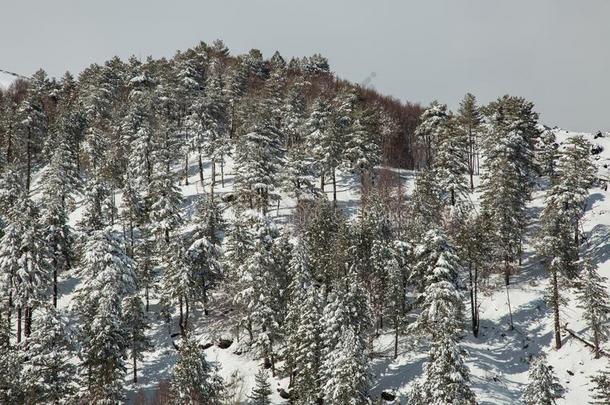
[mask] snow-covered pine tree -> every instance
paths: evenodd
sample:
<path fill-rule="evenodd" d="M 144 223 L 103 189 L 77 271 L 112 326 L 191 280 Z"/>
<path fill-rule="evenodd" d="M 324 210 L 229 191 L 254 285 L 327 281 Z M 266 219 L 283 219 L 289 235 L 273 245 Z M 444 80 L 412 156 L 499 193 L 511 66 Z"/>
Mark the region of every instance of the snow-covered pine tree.
<path fill-rule="evenodd" d="M 18 119 L 17 132 L 18 136 L 16 146 L 20 148 L 22 152 L 17 155 L 20 159 L 21 166 L 24 167 L 25 181 L 25 189 L 30 192 L 31 184 L 32 169 L 35 157 L 42 149 L 48 129 L 48 118 L 44 104 L 45 100 L 48 96 L 49 86 L 49 81 L 44 70 L 39 70 L 33 76 L 27 89 L 25 99 L 20 103 L 18 111 Z"/>
<path fill-rule="evenodd" d="M 193 232 L 189 238 L 189 246 L 187 250 L 187 264 L 191 267 L 198 286 L 201 291 L 204 313 L 207 315 L 209 311 L 208 298 L 208 292 L 222 275 L 222 253 L 217 233 L 224 228 L 224 224 L 219 206 L 211 196 L 203 194 L 197 204 L 197 211 L 192 221 L 195 225 Z"/>
<path fill-rule="evenodd" d="M 523 393 L 523 401 L 528 405 L 551 405 L 555 404 L 557 399 L 561 398 L 563 394 L 563 389 L 553 371 L 552 367 L 547 364 L 546 355 L 542 353 L 531 362 L 528 377 L 529 382 Z"/>
<path fill-rule="evenodd" d="M 127 329 L 123 317 L 123 299 L 136 292 L 136 279 L 132 260 L 125 254 L 119 237 L 111 229 L 93 232 L 88 238 L 79 270 L 81 282 L 75 293 L 73 307 L 82 327 L 80 338 L 80 352 L 82 379 L 80 396 L 83 400 L 104 404 L 113 404 L 123 399 L 123 381 L 126 370 L 125 361 L 127 349 L 129 345 Z"/>
<path fill-rule="evenodd" d="M 479 109 L 476 103 L 476 99 L 474 95 L 467 93 L 460 103 L 457 117 L 458 129 L 467 142 L 467 162 L 468 172 L 470 179 L 470 190 L 474 192 L 474 174 L 479 172 L 479 145 L 482 128 L 482 117 Z"/>
<path fill-rule="evenodd" d="M 24 403 L 25 399 L 23 391 L 21 374 L 22 366 L 21 352 L 19 347 L 10 343 L 10 318 L 6 319 L 0 316 L 0 366 L 3 371 L 0 375 L 0 403 L 7 404 L 11 404 Z"/>
<path fill-rule="evenodd" d="M 347 160 L 352 171 L 359 174 L 362 192 L 364 192 L 365 186 L 369 185 L 374 167 L 381 161 L 381 155 L 380 140 L 378 135 L 379 131 L 379 125 L 376 111 L 372 109 L 366 109 L 361 106 L 355 112 L 354 119 L 349 131 L 349 136 L 344 138 L 346 143 L 344 153 Z M 336 185 L 333 190 L 336 195 Z M 336 183 L 333 176 L 333 184 Z"/>
<path fill-rule="evenodd" d="M 320 322 L 321 314 L 319 293 L 312 278 L 307 247 L 302 239 L 299 239 L 295 247 L 290 264 L 291 282 L 289 288 L 288 314 L 286 321 L 286 337 L 287 341 L 286 356 L 286 366 L 291 379 L 291 393 L 294 397 L 295 404 L 306 404 L 315 403 L 321 396 L 319 376 L 319 364 L 321 344 L 320 337 Z"/>
<path fill-rule="evenodd" d="M 49 249 L 38 221 L 39 209 L 25 194 L 21 194 L 14 206 L 5 219 L 6 225 L 0 243 L 0 269 L 4 275 L 4 291 L 8 291 L 9 301 L 9 306 L 17 308 L 17 342 L 21 341 L 21 330 L 22 318 L 24 323 L 23 333 L 27 339 L 31 331 L 32 315 L 35 308 L 49 297 L 50 275 L 49 265 L 47 260 Z"/>
<path fill-rule="evenodd" d="M 463 318 L 463 308 L 462 297 L 458 289 L 458 275 L 460 271 L 460 264 L 453 248 L 439 230 L 431 230 L 424 239 L 424 244 L 416 248 L 416 256 L 421 258 L 415 269 L 427 269 L 424 274 L 424 287 L 418 299 L 421 310 L 416 321 L 408 326 L 408 331 L 420 336 L 431 336 L 431 345 L 428 362 L 424 367 L 423 375 L 412 388 L 410 394 L 410 403 L 419 404 L 438 403 L 465 404 L 475 404 L 475 397 L 469 386 L 469 372 L 463 361 L 461 349 L 457 341 L 457 335 L 461 329 Z"/>
<path fill-rule="evenodd" d="M 49 258 L 53 273 L 52 279 L 53 287 L 53 306 L 57 306 L 58 293 L 57 280 L 60 273 L 70 268 L 74 255 L 73 248 L 74 240 L 72 228 L 68 225 L 68 214 L 71 206 L 74 202 L 72 195 L 79 185 L 79 181 L 75 163 L 70 153 L 66 141 L 61 141 L 57 146 L 50 163 L 45 169 L 41 177 L 41 183 L 42 193 L 40 222 L 45 240 L 49 250 Z"/>
<path fill-rule="evenodd" d="M 251 253 L 239 268 L 240 276 L 238 283 L 238 291 L 234 299 L 235 303 L 245 310 L 241 322 L 252 338 L 251 342 L 257 354 L 264 359 L 266 364 L 270 364 L 273 372 L 275 372 L 275 356 L 273 347 L 279 332 L 278 315 L 274 309 L 274 298 L 278 296 L 280 286 L 272 251 L 275 240 L 278 236 L 278 230 L 272 220 L 260 214 L 252 214 L 250 221 L 254 240 Z"/>
<path fill-rule="evenodd" d="M 254 123 L 248 127 L 247 133 L 241 137 L 236 147 L 235 163 L 236 167 L 235 182 L 235 190 L 242 205 L 266 214 L 270 200 L 279 200 L 276 191 L 279 181 L 278 173 L 281 169 L 281 162 L 283 158 L 283 152 L 280 141 L 280 134 L 272 119 L 270 109 L 261 105 L 256 108 Z"/>
<path fill-rule="evenodd" d="M 184 242 L 181 237 L 175 237 L 164 249 L 160 258 L 160 264 L 163 269 L 160 283 L 162 292 L 162 302 L 166 310 L 176 306 L 178 307 L 180 332 L 184 335 L 188 329 L 189 321 L 192 305 L 200 299 L 202 290 L 198 282 L 199 280 L 194 267 L 189 265 L 186 249 Z"/>
<path fill-rule="evenodd" d="M 610 369 L 607 367 L 606 369 L 601 371 L 590 379 L 593 386 L 591 389 L 592 393 L 591 398 L 594 400 L 589 403 L 597 405 L 607 405 L 610 401 Z"/>
<path fill-rule="evenodd" d="M 306 122 L 307 134 L 306 141 L 308 145 L 308 149 L 311 155 L 311 159 L 316 162 L 315 169 L 317 174 L 320 178 L 320 189 L 324 191 L 326 178 L 333 173 L 342 162 L 344 143 L 340 138 L 333 125 L 331 104 L 323 98 L 318 98 L 314 103 L 311 113 Z"/>
<path fill-rule="evenodd" d="M 527 217 L 525 206 L 530 197 L 536 171 L 536 163 L 534 157 L 534 148 L 540 134 L 537 124 L 538 115 L 533 110 L 533 104 L 521 98 L 506 95 L 486 107 L 490 123 L 483 139 L 483 148 L 485 156 L 481 187 L 482 191 L 481 200 L 482 209 L 489 218 L 493 226 L 499 254 L 497 261 L 504 263 L 505 284 L 509 284 L 514 260 L 521 262 L 521 245 Z"/>
<path fill-rule="evenodd" d="M 418 172 L 415 182 L 415 189 L 412 196 L 413 216 L 413 235 L 420 235 L 426 232 L 430 224 L 440 224 L 443 212 L 442 205 L 442 190 L 439 189 L 434 171 L 428 168 L 424 168 Z"/>
<path fill-rule="evenodd" d="M 563 213 L 571 223 L 573 228 L 574 248 L 575 255 L 577 260 L 580 244 L 580 220 L 584 214 L 585 203 L 588 195 L 588 189 L 592 186 L 596 171 L 595 167 L 591 159 L 591 145 L 581 134 L 568 139 L 560 156 L 556 169 L 557 175 L 556 184 L 552 189 L 553 194 L 558 195 L 563 205 L 561 209 Z M 568 275 L 572 277 L 576 274 L 573 273 Z"/>
<path fill-rule="evenodd" d="M 417 405 L 436 404 L 469 405 L 476 404 L 475 394 L 469 387 L 470 380 L 468 368 L 463 361 L 462 350 L 455 339 L 455 330 L 445 329 L 447 325 L 439 324 L 438 328 L 442 329 L 435 337 L 432 342 L 428 362 L 424 364 L 423 375 L 413 385 L 409 394 L 409 404 Z"/>
<path fill-rule="evenodd" d="M 174 182 L 174 176 L 163 163 L 157 165 L 154 171 L 153 178 L 149 188 L 149 198 L 151 202 L 149 217 L 152 225 L 150 230 L 155 236 L 157 243 L 157 249 L 160 251 L 170 244 L 172 233 L 181 225 L 182 221 L 180 209 L 182 202 L 182 196 L 181 191 Z"/>
<path fill-rule="evenodd" d="M 332 370 L 332 374 L 329 374 L 323 387 L 324 397 L 325 402 L 335 404 L 351 404 L 356 405 L 369 403 L 368 391 L 370 384 L 370 377 L 368 373 L 368 361 L 365 349 L 361 338 L 356 337 L 356 333 L 349 325 L 345 325 L 341 328 L 340 337 L 337 347 L 324 359 L 327 369 Z"/>
<path fill-rule="evenodd" d="M 420 118 L 420 123 L 416 130 L 415 135 L 421 145 L 421 152 L 422 154 L 420 158 L 419 167 L 430 167 L 433 161 L 437 143 L 443 132 L 448 118 L 447 105 L 441 104 L 434 100 L 427 109 L 422 114 Z"/>
<path fill-rule="evenodd" d="M 468 187 L 466 183 L 466 176 L 469 172 L 468 161 L 468 141 L 467 134 L 459 129 L 457 119 L 450 114 L 437 137 L 435 155 L 432 165 L 437 186 L 442 192 L 442 199 L 445 205 L 455 206 L 459 202 L 465 202 L 468 198 Z"/>
<path fill-rule="evenodd" d="M 269 376 L 267 371 L 264 367 L 260 367 L 255 377 L 255 385 L 249 397 L 250 401 L 249 404 L 254 405 L 270 405 L 271 401 L 270 397 L 272 393 L 271 388 L 269 381 Z"/>
<path fill-rule="evenodd" d="M 129 355 L 132 361 L 133 383 L 137 383 L 138 367 L 138 361 L 143 360 L 143 353 L 149 351 L 153 347 L 150 338 L 145 334 L 149 326 L 147 316 L 144 311 L 144 307 L 141 299 L 138 294 L 133 294 L 125 299 L 123 306 L 123 317 L 126 328 L 128 332 L 127 341 L 128 343 Z"/>
<path fill-rule="evenodd" d="M 600 358 L 600 345 L 607 338 L 610 331 L 608 324 L 610 309 L 610 296 L 607 291 L 606 286 L 607 278 L 599 274 L 599 273 L 589 258 L 585 258 L 582 263 L 582 269 L 578 292 L 579 307 L 583 310 L 583 317 L 586 322 L 592 336 L 596 358 Z"/>
<path fill-rule="evenodd" d="M 551 181 L 554 181 L 556 172 L 556 162 L 559 157 L 559 146 L 556 139 L 555 132 L 548 130 L 541 135 L 538 150 L 538 157 L 541 174 L 548 176 Z"/>
<path fill-rule="evenodd" d="M 190 334 L 186 334 L 183 338 L 180 348 L 178 360 L 174 368 L 170 384 L 170 399 L 172 404 L 189 405 L 195 404 L 218 405 L 222 404 L 223 383 L 222 379 L 217 373 L 217 367 L 208 361 L 205 354 L 196 341 Z"/>
<path fill-rule="evenodd" d="M 112 202 L 114 195 L 106 181 L 101 178 L 96 173 L 86 181 L 84 203 L 84 212 L 77 224 L 77 230 L 86 236 L 88 236 L 97 231 L 99 231 L 112 224 L 115 213 L 115 208 Z"/>
<path fill-rule="evenodd" d="M 73 334 L 68 324 L 67 318 L 63 312 L 47 304 L 41 308 L 34 321 L 33 332 L 23 343 L 27 350 L 21 353 L 22 363 L 22 388 L 28 401 L 35 403 L 47 404 L 66 403 L 73 399 L 72 395 L 77 391 L 77 368 L 72 360 L 75 355 L 75 343 Z"/>

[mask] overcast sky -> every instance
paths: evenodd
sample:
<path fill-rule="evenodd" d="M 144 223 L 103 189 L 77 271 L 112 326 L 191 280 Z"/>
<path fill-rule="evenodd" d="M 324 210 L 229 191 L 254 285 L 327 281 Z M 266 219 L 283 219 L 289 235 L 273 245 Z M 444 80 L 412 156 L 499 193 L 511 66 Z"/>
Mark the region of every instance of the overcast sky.
<path fill-rule="evenodd" d="M 329 58 L 332 69 L 340 76 L 355 82 L 366 81 L 380 91 L 402 99 L 426 104 L 435 99 L 455 107 L 465 92 L 473 92 L 483 103 L 506 93 L 523 96 L 534 101 L 544 123 L 576 130 L 610 130 L 609 98 L 610 94 L 610 1 L 604 0 L 437 0 L 402 1 L 370 0 L 242 0 L 197 1 L 123 0 L 0 0 L 0 68 L 28 75 L 41 66 L 55 77 L 67 70 L 77 72 L 93 62 L 102 62 L 113 56 L 172 56 L 175 50 L 189 48 L 201 40 L 210 43 L 217 38 L 222 38 L 233 53 L 243 53 L 258 47 L 267 58 L 277 48 L 285 58 L 321 53 Z"/>

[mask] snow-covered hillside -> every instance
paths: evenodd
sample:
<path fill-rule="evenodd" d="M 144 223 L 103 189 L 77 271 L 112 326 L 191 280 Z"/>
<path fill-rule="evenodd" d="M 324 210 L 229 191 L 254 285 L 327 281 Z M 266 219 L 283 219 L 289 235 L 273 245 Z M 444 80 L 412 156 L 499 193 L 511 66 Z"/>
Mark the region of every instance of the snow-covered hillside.
<path fill-rule="evenodd" d="M 463 346 L 468 352 L 467 362 L 472 374 L 473 387 L 481 404 L 507 404 L 518 403 L 527 380 L 529 360 L 542 351 L 547 352 L 549 360 L 567 391 L 560 403 L 569 404 L 584 402 L 589 398 L 588 378 L 607 364 L 609 358 L 594 359 L 591 351 L 578 340 L 564 334 L 564 347 L 558 351 L 552 349 L 553 329 L 552 318 L 544 301 L 546 276 L 531 244 L 531 238 L 537 226 L 537 219 L 543 208 L 545 191 L 544 186 L 539 184 L 528 207 L 530 221 L 522 266 L 509 287 L 513 315 L 514 331 L 509 329 L 507 292 L 501 279 L 495 278 L 483 289 L 481 299 L 481 333 L 477 339 L 464 330 Z M 196 322 L 195 330 L 200 343 L 210 346 L 205 350 L 209 359 L 218 363 L 223 377 L 228 381 L 239 381 L 236 385 L 242 399 L 251 391 L 260 362 L 247 354 L 241 354 L 239 342 L 235 341 L 227 348 L 221 348 L 216 344 L 223 338 L 231 338 L 221 310 L 213 310 L 208 317 L 194 315 Z M 382 391 L 392 391 L 398 395 L 397 404 L 408 389 L 410 384 L 420 373 L 427 354 L 427 347 L 418 346 L 406 338 L 401 339 L 398 358 L 393 360 L 393 334 L 382 335 L 376 340 L 372 369 L 374 385 L 372 391 L 373 397 L 379 397 Z M 131 384 L 129 372 L 124 383 L 132 400 L 139 391 L 151 396 L 160 381 L 168 378 L 177 355 L 170 336 L 179 330 L 168 330 L 167 323 L 154 316 L 150 333 L 155 349 L 145 355 L 138 384 Z M 610 201 L 605 190 L 597 186 L 590 191 L 583 224 L 588 252 L 603 276 L 610 277 Z M 359 200 L 359 185 L 352 176 L 343 175 L 338 178 L 338 206 L 353 216 L 356 212 Z M 562 322 L 581 336 L 588 338 L 587 331 L 581 320 L 581 310 L 577 308 L 573 291 L 565 291 L 569 301 L 562 312 Z M 610 161 L 610 136 L 594 139 L 592 134 L 584 134 L 592 143 L 604 149 L 595 157 L 600 177 L 606 178 Z M 188 185 L 180 186 L 186 201 L 185 213 L 190 213 L 196 196 L 202 192 L 197 169 L 193 164 Z M 68 307 L 78 280 L 69 276 L 60 283 L 61 306 Z M 278 223 L 284 223 L 295 207 L 295 201 L 284 196 L 278 210 L 271 213 Z M 232 191 L 233 168 L 230 160 L 225 168 L 225 187 L 217 186 L 216 191 L 221 195 Z M 273 400 L 276 404 L 286 403 L 279 395 L 278 390 L 287 386 L 287 380 L 272 380 Z M 399 171 L 408 193 L 412 188 L 415 173 L 407 171 Z M 577 133 L 554 129 L 558 143 Z M 71 223 L 76 223 L 82 211 L 78 208 L 71 214 Z M 157 301 L 153 300 L 152 313 L 155 314 Z M 206 165 L 206 177 L 211 168 Z"/>
<path fill-rule="evenodd" d="M 0 71 L 0 88 L 3 89 L 7 89 L 17 78 L 17 76 L 8 73 L 3 71 Z"/>

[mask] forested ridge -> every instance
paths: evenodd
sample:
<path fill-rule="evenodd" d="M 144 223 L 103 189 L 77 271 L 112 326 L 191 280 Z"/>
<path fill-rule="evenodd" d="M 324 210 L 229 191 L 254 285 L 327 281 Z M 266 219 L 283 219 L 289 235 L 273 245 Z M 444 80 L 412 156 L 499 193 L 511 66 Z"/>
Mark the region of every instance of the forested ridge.
<path fill-rule="evenodd" d="M 604 278 L 588 253 L 582 225 L 590 189 L 601 182 L 592 154 L 593 146 L 582 134 L 559 141 L 555 132 L 539 124 L 533 102 L 507 94 L 483 106 L 467 93 L 454 112 L 438 101 L 425 107 L 400 101 L 337 77 L 321 54 L 287 61 L 277 52 L 266 60 L 258 49 L 235 57 L 220 40 L 176 53 L 172 59 L 114 59 L 55 80 L 41 70 L 0 92 L 0 369 L 0 403 L 49 403 L 270 404 L 279 399 L 292 404 L 366 404 L 370 403 L 477 404 L 464 338 L 482 339 L 481 295 L 500 283 L 507 300 L 506 334 L 514 330 L 510 287 L 528 263 L 537 262 L 544 271 L 547 317 L 552 320 L 554 349 L 561 350 L 567 331 L 561 315 L 569 301 L 566 291 L 575 291 L 586 329 L 575 334 L 591 346 L 593 358 L 605 357 L 610 299 Z M 417 376 L 390 391 L 373 391 L 379 382 L 372 366 L 381 355 L 376 348 L 383 337 L 391 336 L 391 350 L 382 354 L 396 360 L 405 351 L 424 350 L 426 359 Z M 543 351 L 526 359 L 530 377 L 519 398 L 526 404 L 552 404 L 565 393 Z M 213 345 L 257 361 L 253 390 L 239 393 L 239 379 L 221 377 L 221 365 L 205 353 Z M 167 374 L 143 391 L 137 381 L 147 374 L 147 355 L 161 347 L 172 355 Z M 604 371 L 591 379 L 592 398 L 602 404 L 610 401 L 610 375 Z M 544 207 L 533 216 L 529 207 L 534 192 L 544 191 Z"/>

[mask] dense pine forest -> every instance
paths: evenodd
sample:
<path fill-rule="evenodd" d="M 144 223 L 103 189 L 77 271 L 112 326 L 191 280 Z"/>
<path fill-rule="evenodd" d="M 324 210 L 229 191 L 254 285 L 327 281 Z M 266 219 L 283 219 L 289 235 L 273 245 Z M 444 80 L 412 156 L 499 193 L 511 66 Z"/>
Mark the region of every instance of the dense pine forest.
<path fill-rule="evenodd" d="M 286 60 L 277 52 L 267 59 L 257 49 L 236 56 L 219 40 L 177 52 L 172 59 L 113 59 L 56 80 L 40 70 L 0 91 L 0 364 L 0 404 L 382 404 L 556 403 L 571 390 L 562 371 L 547 358 L 578 346 L 594 364 L 607 364 L 610 298 L 585 220 L 591 189 L 605 185 L 595 159 L 601 151 L 591 137 L 541 126 L 533 102 L 506 94 L 483 106 L 467 93 L 454 112 L 438 101 L 426 106 L 401 101 L 337 77 L 322 55 Z M 610 404 L 610 368 L 597 367 L 579 389 L 598 404 Z M 525 331 L 520 296 L 542 291 L 535 322 L 549 322 L 549 333 Z M 519 359 L 505 369 L 481 367 L 504 343 L 517 342 Z M 518 387 L 502 378 L 509 372 L 528 376 Z M 579 329 L 566 322 L 564 314 L 578 308 Z M 499 380 L 509 397 L 492 396 Z M 503 317 L 499 323 L 485 310 L 494 307 Z"/>

